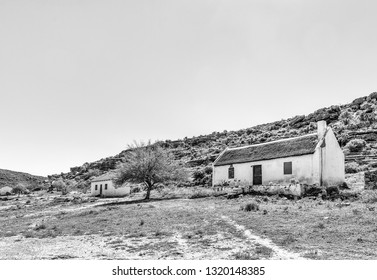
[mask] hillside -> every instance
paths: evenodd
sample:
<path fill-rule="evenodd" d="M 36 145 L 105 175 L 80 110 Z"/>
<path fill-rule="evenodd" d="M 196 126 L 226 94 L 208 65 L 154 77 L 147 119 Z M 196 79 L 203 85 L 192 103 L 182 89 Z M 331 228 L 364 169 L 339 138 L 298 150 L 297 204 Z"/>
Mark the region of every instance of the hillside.
<path fill-rule="evenodd" d="M 192 185 L 201 185 L 205 186 L 211 184 L 211 164 L 225 147 L 230 147 L 261 143 L 279 139 L 303 135 L 316 131 L 316 121 L 325 120 L 333 129 L 346 156 L 346 172 L 351 173 L 371 169 L 377 166 L 377 92 L 373 92 L 368 96 L 360 97 L 348 104 L 342 105 L 336 105 L 320 109 L 308 115 L 300 115 L 287 119 L 234 131 L 214 132 L 210 134 L 189 138 L 161 141 L 160 145 L 174 154 L 176 158 L 186 164 L 193 173 L 193 180 Z M 70 185 L 85 189 L 89 186 L 90 179 L 115 168 L 128 152 L 125 150 L 116 155 L 90 163 L 86 163 L 81 166 L 71 168 L 70 172 L 48 176 L 50 180 L 63 179 Z"/>
<path fill-rule="evenodd" d="M 16 185 L 16 184 L 20 183 L 24 184 L 27 188 L 32 189 L 40 188 L 44 185 L 44 181 L 48 178 L 45 177 L 32 175 L 27 173 L 12 171 L 8 170 L 0 169 L 0 188 L 7 186 L 11 187 Z"/>

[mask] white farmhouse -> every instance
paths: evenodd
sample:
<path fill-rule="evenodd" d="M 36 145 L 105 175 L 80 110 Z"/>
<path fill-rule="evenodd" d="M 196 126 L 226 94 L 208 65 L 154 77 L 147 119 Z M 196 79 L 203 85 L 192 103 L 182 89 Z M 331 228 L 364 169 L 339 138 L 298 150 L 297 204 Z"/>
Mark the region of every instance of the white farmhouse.
<path fill-rule="evenodd" d="M 289 184 L 292 178 L 304 184 L 318 184 L 322 186 L 326 186 L 335 185 L 343 183 L 345 178 L 344 155 L 340 147 L 332 129 L 326 125 L 326 121 L 319 121 L 317 133 L 310 134 L 303 136 L 285 139 L 264 143 L 235 148 L 227 148 L 218 156 L 213 165 L 213 185 L 218 185 L 227 182 L 237 182 L 242 185 L 267 185 L 271 182 L 277 184 Z"/>
<path fill-rule="evenodd" d="M 130 194 L 130 189 L 131 189 L 129 185 L 119 187 L 115 187 L 113 180 L 115 178 L 115 174 L 113 173 L 107 173 L 96 178 L 91 181 L 91 195 L 94 196 L 109 197 L 124 196 Z"/>

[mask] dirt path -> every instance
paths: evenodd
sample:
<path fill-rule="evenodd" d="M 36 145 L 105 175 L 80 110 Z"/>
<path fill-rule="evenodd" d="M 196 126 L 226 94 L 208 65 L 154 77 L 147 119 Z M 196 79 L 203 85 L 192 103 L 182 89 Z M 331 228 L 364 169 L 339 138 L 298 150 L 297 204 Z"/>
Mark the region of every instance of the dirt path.
<path fill-rule="evenodd" d="M 304 259 L 298 254 L 291 252 L 288 251 L 281 248 L 275 244 L 269 239 L 265 238 L 261 238 L 261 237 L 254 234 L 249 230 L 246 230 L 244 226 L 237 224 L 237 223 L 226 216 L 221 216 L 222 219 L 228 223 L 233 226 L 238 230 L 243 232 L 246 237 L 256 243 L 264 246 L 271 249 L 273 251 L 273 255 L 271 259 L 277 259 L 281 260 L 292 259 Z"/>

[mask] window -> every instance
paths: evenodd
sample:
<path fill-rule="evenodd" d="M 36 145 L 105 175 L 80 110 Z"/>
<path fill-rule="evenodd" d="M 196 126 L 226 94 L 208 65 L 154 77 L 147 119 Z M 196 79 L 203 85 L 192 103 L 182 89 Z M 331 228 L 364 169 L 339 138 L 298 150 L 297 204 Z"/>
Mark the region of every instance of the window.
<path fill-rule="evenodd" d="M 228 170 L 228 177 L 229 179 L 233 179 L 234 177 L 234 169 L 233 165 L 230 165 L 230 166 Z"/>
<path fill-rule="evenodd" d="M 105 184 L 105 190 L 107 190 L 107 188 L 108 184 Z"/>
<path fill-rule="evenodd" d="M 95 185 L 95 190 L 97 190 L 97 185 Z"/>
<path fill-rule="evenodd" d="M 284 162 L 284 172 L 285 176 L 287 174 L 292 174 L 292 162 Z"/>

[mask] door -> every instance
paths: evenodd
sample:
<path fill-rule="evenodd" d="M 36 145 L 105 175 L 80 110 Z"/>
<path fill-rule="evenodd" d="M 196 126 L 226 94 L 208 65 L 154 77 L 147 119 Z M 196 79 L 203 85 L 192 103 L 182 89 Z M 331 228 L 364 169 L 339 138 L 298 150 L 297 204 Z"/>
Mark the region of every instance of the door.
<path fill-rule="evenodd" d="M 260 165 L 256 165 L 254 166 L 253 167 L 253 185 L 261 185 L 262 183 L 262 166 Z"/>
<path fill-rule="evenodd" d="M 102 196 L 102 183 L 100 186 L 100 196 Z"/>

